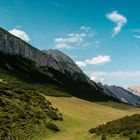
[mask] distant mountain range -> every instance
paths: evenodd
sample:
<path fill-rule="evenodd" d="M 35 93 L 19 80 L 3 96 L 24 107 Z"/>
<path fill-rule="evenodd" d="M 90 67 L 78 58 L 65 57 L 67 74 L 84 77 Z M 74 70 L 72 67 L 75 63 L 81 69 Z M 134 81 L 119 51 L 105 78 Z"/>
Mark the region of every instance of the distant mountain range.
<path fill-rule="evenodd" d="M 135 95 L 131 92 L 124 89 L 120 87 L 103 85 L 101 83 L 97 83 L 89 79 L 75 63 L 70 57 L 61 52 L 57 50 L 49 50 L 41 51 L 33 47 L 19 38 L 11 34 L 7 31 L 1 28 L 0 29 L 0 67 L 12 72 L 16 75 L 20 75 L 18 76 L 25 75 L 23 77 L 30 81 L 30 82 L 49 83 L 53 84 L 62 88 L 62 89 L 67 91 L 70 95 L 78 97 L 86 100 L 95 101 L 106 101 L 111 100 L 119 102 L 121 102 L 133 105 L 140 106 L 140 97 L 136 95 Z"/>

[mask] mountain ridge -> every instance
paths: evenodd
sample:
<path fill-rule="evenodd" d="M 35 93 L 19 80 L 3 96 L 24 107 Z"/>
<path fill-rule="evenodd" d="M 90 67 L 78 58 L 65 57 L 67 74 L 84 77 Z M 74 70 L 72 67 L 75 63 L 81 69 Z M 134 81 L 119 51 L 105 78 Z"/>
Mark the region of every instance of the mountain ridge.
<path fill-rule="evenodd" d="M 13 62 L 18 62 L 18 61 L 22 63 L 21 65 L 17 64 L 23 72 L 30 71 L 31 67 L 28 67 L 28 71 L 27 69 L 28 61 L 27 63 L 26 59 L 34 62 L 33 68 L 34 67 L 36 67 L 37 71 L 35 70 L 38 74 L 44 76 L 41 78 L 45 80 L 49 79 L 54 82 L 54 80 L 57 84 L 64 85 L 62 86 L 68 90 L 73 96 L 79 97 L 87 100 L 87 99 L 92 101 L 97 100 L 114 100 L 114 101 L 127 103 L 133 105 L 140 105 L 140 98 L 135 97 L 137 101 L 135 103 L 131 103 L 131 100 L 128 100 L 120 98 L 120 97 L 116 95 L 119 94 L 121 88 L 117 87 L 105 86 L 99 83 L 97 83 L 89 79 L 89 77 L 85 74 L 83 72 L 75 63 L 71 58 L 60 51 L 56 50 L 47 50 L 42 51 L 36 48 L 35 48 L 26 42 L 11 34 L 7 31 L 1 28 L 0 29 L 0 50 L 2 55 L 1 59 L 5 61 L 2 62 L 9 70 L 12 69 L 17 69 L 17 66 L 13 64 Z M 121 89 L 122 93 L 126 99 L 125 95 L 127 91 L 123 89 Z M 14 59 L 12 63 L 9 58 Z M 24 62 L 25 60 L 27 64 L 24 66 Z"/>

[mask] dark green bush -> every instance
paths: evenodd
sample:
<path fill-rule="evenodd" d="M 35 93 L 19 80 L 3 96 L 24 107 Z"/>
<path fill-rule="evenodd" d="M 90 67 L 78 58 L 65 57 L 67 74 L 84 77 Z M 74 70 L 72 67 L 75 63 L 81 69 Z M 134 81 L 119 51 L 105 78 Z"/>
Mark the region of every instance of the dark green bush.
<path fill-rule="evenodd" d="M 88 131 L 91 133 L 102 134 L 106 134 L 110 135 L 113 134 L 122 135 L 126 137 L 133 135 L 131 134 L 135 134 L 134 137 L 138 136 L 136 137 L 140 136 L 140 114 L 136 114 L 136 115 L 129 116 L 129 117 L 127 116 L 123 118 L 110 122 L 107 123 L 99 126 L 97 128 L 93 128 Z"/>
<path fill-rule="evenodd" d="M 124 131 L 123 132 L 123 136 L 128 136 L 134 132 L 131 130 L 126 130 Z"/>
<path fill-rule="evenodd" d="M 107 138 L 106 134 L 102 134 L 101 140 L 107 140 Z"/>
<path fill-rule="evenodd" d="M 58 127 L 54 124 L 50 122 L 48 122 L 46 126 L 47 126 L 47 128 L 52 130 L 56 132 L 60 131 Z"/>
<path fill-rule="evenodd" d="M 130 136 L 129 140 L 139 140 L 140 138 L 140 137 L 137 136 L 137 135 L 134 135 Z"/>

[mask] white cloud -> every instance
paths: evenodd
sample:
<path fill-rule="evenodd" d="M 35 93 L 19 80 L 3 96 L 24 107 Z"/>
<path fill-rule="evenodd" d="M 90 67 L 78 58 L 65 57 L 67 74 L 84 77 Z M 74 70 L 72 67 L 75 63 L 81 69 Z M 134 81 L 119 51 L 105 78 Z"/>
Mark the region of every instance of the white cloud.
<path fill-rule="evenodd" d="M 83 61 L 76 61 L 76 64 L 80 67 L 86 67 L 88 65 L 102 65 L 107 63 L 111 61 L 111 60 L 110 56 L 106 55 L 105 56 L 99 55 L 96 57 L 91 58 L 93 59 L 86 59 Z"/>
<path fill-rule="evenodd" d="M 68 49 L 69 48 L 80 47 L 78 46 L 83 47 L 83 46 L 85 47 L 87 46 L 88 48 L 90 44 L 90 47 L 94 44 L 93 39 L 94 35 L 95 37 L 96 31 L 91 29 L 90 27 L 82 26 L 77 32 L 71 33 L 68 34 L 63 37 L 59 37 L 54 39 L 55 47 L 56 48 L 64 48 Z"/>
<path fill-rule="evenodd" d="M 113 30 L 113 32 L 112 36 L 114 36 L 118 34 L 121 30 L 123 26 L 127 23 L 127 18 L 124 16 L 118 13 L 118 11 L 114 11 L 114 12 L 106 14 L 106 17 L 111 21 L 116 24 L 116 26 Z"/>
<path fill-rule="evenodd" d="M 30 42 L 30 37 L 29 36 L 25 31 L 14 28 L 15 29 L 9 30 L 10 33 L 22 39 L 23 40 L 28 42 L 29 40 Z"/>
<path fill-rule="evenodd" d="M 130 78 L 132 79 L 136 78 L 140 78 L 140 71 L 121 71 L 107 72 L 100 71 L 97 71 L 93 72 L 86 72 L 88 76 L 89 76 L 91 80 L 93 80 L 97 82 L 100 82 L 98 81 L 103 82 L 105 79 L 110 78 L 121 78 L 125 79 Z"/>
<path fill-rule="evenodd" d="M 84 31 L 88 32 L 91 28 L 87 26 L 82 26 L 81 25 L 80 30 L 84 30 Z"/>
<path fill-rule="evenodd" d="M 87 59 L 85 60 L 86 64 L 97 65 L 101 65 L 107 63 L 111 61 L 110 56 L 106 55 L 104 56 L 100 55 L 96 57 L 94 57 L 91 59 Z"/>
<path fill-rule="evenodd" d="M 89 78 L 92 80 L 96 82 L 103 82 L 104 80 L 104 78 L 98 77 L 93 75 Z"/>
<path fill-rule="evenodd" d="M 82 61 L 76 61 L 76 64 L 80 67 L 85 67 L 86 65 L 86 63 Z"/>
<path fill-rule="evenodd" d="M 86 34 L 82 33 L 71 33 L 69 34 L 65 37 L 64 38 L 60 37 L 61 38 L 55 38 L 54 40 L 56 49 L 57 48 L 71 48 L 71 46 L 78 46 L 84 41 L 84 37 L 86 37 Z"/>
<path fill-rule="evenodd" d="M 135 38 L 140 39 L 140 35 L 134 35 Z"/>

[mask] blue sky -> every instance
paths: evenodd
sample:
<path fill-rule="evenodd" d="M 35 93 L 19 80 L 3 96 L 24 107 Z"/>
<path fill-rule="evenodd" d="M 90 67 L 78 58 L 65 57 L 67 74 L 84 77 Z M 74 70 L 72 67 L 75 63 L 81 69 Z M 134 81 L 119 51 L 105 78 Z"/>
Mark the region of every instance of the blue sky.
<path fill-rule="evenodd" d="M 139 15 L 140 11 L 139 4 L 140 6 L 140 0 L 131 0 L 127 1 L 117 0 L 50 0 L 41 0 L 37 1 L 33 0 L 0 0 L 0 26 L 6 29 L 12 33 L 20 37 L 34 46 L 42 50 L 45 49 L 58 49 L 69 55 L 81 68 L 92 79 L 98 82 L 99 81 L 110 85 L 114 84 L 124 86 L 140 85 L 140 66 L 139 62 L 140 58 L 140 19 Z"/>

